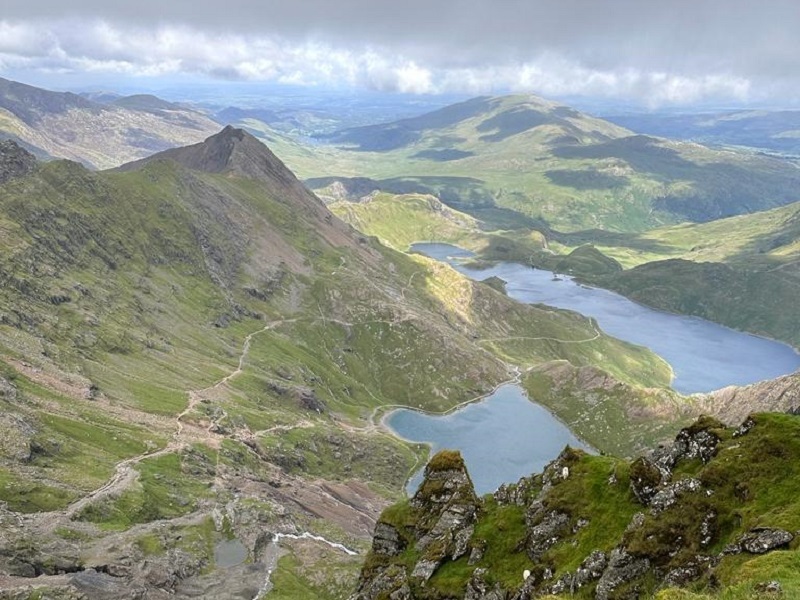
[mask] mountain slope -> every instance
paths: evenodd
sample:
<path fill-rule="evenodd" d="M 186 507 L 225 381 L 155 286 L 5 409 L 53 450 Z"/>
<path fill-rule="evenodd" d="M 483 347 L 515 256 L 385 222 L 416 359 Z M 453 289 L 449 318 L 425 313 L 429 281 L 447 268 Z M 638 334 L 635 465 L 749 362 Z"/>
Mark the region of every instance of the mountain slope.
<path fill-rule="evenodd" d="M 740 152 L 714 150 L 696 144 L 676 142 L 634 134 L 614 124 L 532 96 L 513 96 L 494 98 L 479 98 L 418 117 L 381 125 L 346 130 L 330 138 L 339 149 L 319 149 L 319 162 L 298 156 L 295 164 L 305 177 L 329 177 L 312 185 L 329 186 L 332 173 L 342 179 L 358 176 L 374 179 L 375 189 L 399 193 L 432 193 L 451 206 L 479 217 L 482 209 L 499 207 L 542 220 L 559 230 L 601 228 L 619 231 L 635 231 L 686 220 L 703 221 L 774 207 L 798 200 L 796 191 L 800 176 L 796 168 L 784 160 Z"/>
<path fill-rule="evenodd" d="M 674 442 L 632 462 L 601 456 L 591 456 L 568 448 L 540 474 L 525 478 L 482 499 L 477 499 L 460 455 L 444 450 L 427 465 L 423 482 L 413 499 L 386 509 L 379 520 L 354 600 L 389 598 L 492 600 L 526 600 L 543 597 L 608 600 L 620 598 L 697 599 L 724 598 L 732 600 L 797 596 L 800 592 L 797 530 L 800 523 L 800 508 L 797 503 L 798 432 L 800 417 L 774 414 L 750 416 L 738 429 L 727 429 L 708 416 L 681 431 Z"/>
<path fill-rule="evenodd" d="M 219 597 L 220 591 L 254 598 L 263 585 L 280 545 L 292 551 L 279 565 L 274 584 L 288 590 L 298 578 L 322 597 L 345 597 L 306 574 L 322 572 L 349 585 L 360 560 L 314 539 L 284 537 L 310 533 L 361 551 L 380 508 L 400 496 L 407 475 L 426 452 L 385 434 L 372 418 L 376 408 L 394 403 L 441 411 L 486 392 L 521 368 L 557 359 L 603 366 L 648 385 L 667 385 L 670 373 L 653 354 L 596 333 L 592 322 L 572 313 L 522 305 L 433 261 L 391 251 L 340 222 L 267 149 L 241 130 L 226 129 L 197 146 L 164 153 L 114 172 L 92 173 L 74 162 L 53 161 L 0 185 L 0 420 L 5 434 L 0 444 L 0 567 L 4 587 L 40 586 L 64 597 L 103 589 L 110 597 Z M 227 569 L 228 552 L 243 553 L 250 560 Z M 503 343 L 510 331 L 526 340 Z"/>
<path fill-rule="evenodd" d="M 66 158 L 78 161 L 92 168 L 109 168 L 171 147 L 200 141 L 218 129 L 217 124 L 198 112 L 150 97 L 138 96 L 118 99 L 109 104 L 95 102 L 76 94 L 53 92 L 0 78 L 0 137 L 10 138 L 25 144 L 41 156 Z"/>

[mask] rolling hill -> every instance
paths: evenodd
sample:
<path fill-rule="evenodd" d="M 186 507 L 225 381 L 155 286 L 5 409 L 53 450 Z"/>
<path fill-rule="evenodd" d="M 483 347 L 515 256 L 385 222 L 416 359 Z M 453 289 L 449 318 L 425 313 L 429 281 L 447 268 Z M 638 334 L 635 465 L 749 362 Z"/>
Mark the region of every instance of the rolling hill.
<path fill-rule="evenodd" d="M 392 123 L 344 130 L 327 139 L 335 147 L 318 149 L 318 159 L 291 152 L 294 165 L 316 190 L 353 177 L 372 178 L 375 189 L 396 193 L 431 193 L 450 205 L 491 222 L 491 208 L 507 209 L 566 231 L 591 228 L 631 232 L 686 220 L 702 222 L 779 206 L 798 200 L 796 188 L 800 177 L 796 167 L 784 160 L 742 152 L 714 150 L 700 145 L 638 135 L 616 125 L 529 95 L 493 98 L 478 98 L 417 117 Z"/>
<path fill-rule="evenodd" d="M 642 134 L 695 141 L 699 143 L 714 145 L 741 146 L 796 156 L 800 154 L 800 110 L 740 110 L 698 113 L 665 114 L 655 113 L 617 115 L 605 117 L 610 121 Z"/>

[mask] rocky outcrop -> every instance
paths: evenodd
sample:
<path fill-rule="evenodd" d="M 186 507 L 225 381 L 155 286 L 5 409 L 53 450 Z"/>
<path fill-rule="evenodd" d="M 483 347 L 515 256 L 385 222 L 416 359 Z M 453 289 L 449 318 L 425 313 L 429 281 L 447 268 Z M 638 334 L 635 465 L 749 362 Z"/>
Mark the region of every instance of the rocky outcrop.
<path fill-rule="evenodd" d="M 444 562 L 457 560 L 471 553 L 470 543 L 480 505 L 462 458 L 458 452 L 442 451 L 432 458 L 425 470 L 424 479 L 417 492 L 399 515 L 387 510 L 376 525 L 371 555 L 353 600 L 371 600 L 380 596 L 395 600 L 406 598 L 412 586 L 424 586 Z M 420 556 L 409 573 L 393 561 L 407 546 L 411 546 Z"/>
<path fill-rule="evenodd" d="M 389 509 L 381 520 L 356 600 L 409 597 L 421 600 L 531 600 L 549 595 L 586 597 L 598 600 L 637 600 L 652 596 L 657 589 L 718 582 L 731 567 L 732 554 L 738 554 L 735 565 L 774 550 L 796 551 L 795 533 L 782 528 L 734 524 L 757 515 L 759 524 L 793 519 L 781 503 L 765 509 L 772 502 L 786 502 L 783 490 L 775 494 L 776 483 L 787 477 L 800 478 L 800 419 L 790 415 L 752 415 L 737 429 L 727 428 L 714 418 L 704 417 L 679 432 L 674 441 L 633 462 L 584 454 L 567 448 L 540 473 L 500 487 L 488 501 L 476 501 L 458 455 L 437 458 L 438 468 L 428 468 L 422 489 L 403 510 Z M 411 566 L 407 558 L 417 555 Z"/>
<path fill-rule="evenodd" d="M 598 583 L 595 596 L 597 600 L 610 600 L 617 589 L 621 586 L 647 573 L 650 567 L 650 561 L 645 558 L 637 558 L 631 555 L 623 548 L 617 548 L 612 551 L 606 568 Z"/>
<path fill-rule="evenodd" d="M 716 391 L 701 397 L 704 411 L 732 426 L 741 423 L 750 413 L 759 412 L 778 412 L 793 413 L 800 410 L 800 372 L 788 375 L 742 387 L 730 386 Z"/>
<path fill-rule="evenodd" d="M 11 140 L 0 141 L 0 185 L 12 179 L 23 176 L 33 171 L 36 167 L 37 162 L 36 157 Z"/>
<path fill-rule="evenodd" d="M 487 579 L 488 571 L 483 568 L 477 568 L 474 572 L 467 586 L 464 600 L 506 600 L 508 596 L 507 592 L 497 583 L 492 584 L 488 583 Z"/>
<path fill-rule="evenodd" d="M 725 553 L 735 553 L 746 552 L 752 554 L 763 554 L 789 545 L 794 540 L 794 535 L 787 531 L 780 529 L 762 527 L 752 529 L 742 536 L 733 544 L 726 547 Z"/>

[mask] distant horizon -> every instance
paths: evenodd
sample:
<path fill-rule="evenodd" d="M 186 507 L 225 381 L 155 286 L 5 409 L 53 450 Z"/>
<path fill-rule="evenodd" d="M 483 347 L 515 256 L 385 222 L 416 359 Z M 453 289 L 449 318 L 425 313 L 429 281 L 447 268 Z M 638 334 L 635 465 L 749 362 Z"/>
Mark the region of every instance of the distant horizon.
<path fill-rule="evenodd" d="M 265 81 L 222 81 L 204 77 L 177 76 L 153 78 L 114 77 L 107 74 L 91 77 L 80 74 L 8 73 L 0 71 L 0 77 L 23 84 L 55 92 L 70 92 L 78 94 L 113 93 L 123 96 L 148 94 L 173 102 L 190 102 L 201 106 L 205 104 L 243 108 L 261 108 L 269 103 L 259 103 L 243 105 L 235 103 L 237 96 L 247 92 L 254 94 L 273 94 L 277 99 L 294 97 L 321 100 L 325 97 L 373 99 L 411 105 L 415 104 L 444 106 L 484 96 L 532 95 L 571 106 L 584 111 L 610 115 L 617 111 L 622 113 L 685 114 L 751 110 L 781 111 L 786 110 L 800 110 L 800 102 L 761 101 L 710 101 L 686 105 L 652 106 L 631 99 L 573 95 L 552 96 L 534 91 L 528 92 L 506 89 L 474 94 L 458 93 L 434 93 L 418 94 L 366 89 L 348 86 L 296 85 Z"/>

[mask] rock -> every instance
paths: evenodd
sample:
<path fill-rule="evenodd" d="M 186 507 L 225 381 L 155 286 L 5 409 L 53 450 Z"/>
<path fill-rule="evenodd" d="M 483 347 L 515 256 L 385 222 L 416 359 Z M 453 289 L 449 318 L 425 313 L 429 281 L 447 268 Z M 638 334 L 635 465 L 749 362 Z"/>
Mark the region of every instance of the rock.
<path fill-rule="evenodd" d="M 737 430 L 733 433 L 733 437 L 740 437 L 745 435 L 751 431 L 756 424 L 755 420 L 750 416 L 737 428 Z"/>
<path fill-rule="evenodd" d="M 435 558 L 424 559 L 420 559 L 416 564 L 411 574 L 412 578 L 420 579 L 424 582 L 431 578 L 441 563 L 442 562 L 441 557 L 433 557 Z"/>
<path fill-rule="evenodd" d="M 10 382 L 2 377 L 0 377 L 0 400 L 4 400 L 8 402 L 14 402 L 17 397 L 17 390 L 15 386 Z"/>
<path fill-rule="evenodd" d="M 479 562 L 483 557 L 487 548 L 487 544 L 485 540 L 480 540 L 475 542 L 471 550 L 468 562 L 469 565 L 473 565 Z"/>
<path fill-rule="evenodd" d="M 550 593 L 556 595 L 571 591 L 573 584 L 573 575 L 566 573 L 559 578 L 550 588 Z"/>
<path fill-rule="evenodd" d="M 36 430 L 33 426 L 20 416 L 12 413 L 4 414 L 0 413 L 0 431 L 2 431 L 2 435 L 0 435 L 0 456 L 11 460 L 15 462 L 29 462 L 34 454 L 32 445 Z"/>
<path fill-rule="evenodd" d="M 478 568 L 474 572 L 467 585 L 464 600 L 506 600 L 508 595 L 497 582 L 492 587 L 486 580 L 487 569 Z"/>
<path fill-rule="evenodd" d="M 470 552 L 470 545 L 480 501 L 476 495 L 462 458 L 458 452 L 442 451 L 433 457 L 426 467 L 423 482 L 409 504 L 410 514 L 406 513 L 395 524 L 390 513 L 384 513 L 376 526 L 372 551 L 362 572 L 358 589 L 352 600 L 372 600 L 376 598 L 404 599 L 412 597 L 410 579 L 415 580 L 414 585 L 425 585 L 444 561 L 458 559 Z M 405 565 L 395 564 L 392 559 L 406 549 L 411 543 L 420 556 L 408 575 Z M 470 555 L 477 561 L 482 555 L 481 545 L 477 544 Z"/>
<path fill-rule="evenodd" d="M 294 389 L 294 395 L 300 407 L 306 410 L 309 410 L 321 414 L 325 412 L 326 408 L 325 402 L 318 397 L 314 389 L 307 387 L 299 387 Z"/>
<path fill-rule="evenodd" d="M 685 564 L 673 569 L 667 573 L 664 580 L 667 585 L 672 586 L 684 587 L 689 583 L 698 579 L 707 571 L 709 567 L 715 564 L 714 560 L 708 557 L 702 556 L 696 556 L 694 559 Z"/>
<path fill-rule="evenodd" d="M 644 512 L 639 512 L 634 514 L 625 530 L 626 534 L 630 532 L 643 526 L 646 516 Z"/>
<path fill-rule="evenodd" d="M 742 550 L 752 554 L 763 554 L 787 545 L 794 539 L 794 535 L 785 530 L 770 528 L 760 527 L 752 529 L 738 540 L 738 545 Z"/>
<path fill-rule="evenodd" d="M 411 600 L 412 596 L 405 571 L 400 565 L 387 565 L 371 573 L 369 577 L 365 577 L 363 573 L 359 581 L 359 586 L 356 592 L 351 596 L 349 600 L 373 600 L 377 598 L 389 598 L 389 600 Z"/>
<path fill-rule="evenodd" d="M 577 570 L 575 575 L 573 584 L 575 588 L 580 588 L 587 584 L 600 578 L 608 565 L 608 558 L 604 552 L 596 550 L 591 553 L 581 564 Z"/>
<path fill-rule="evenodd" d="M 147 594 L 146 588 L 137 584 L 133 584 L 130 580 L 113 577 L 105 573 L 98 572 L 94 569 L 87 569 L 71 576 L 70 583 L 87 597 L 96 600 L 137 600 L 145 598 Z"/>
<path fill-rule="evenodd" d="M 756 586 L 756 591 L 763 593 L 780 595 L 784 592 L 782 586 L 779 581 L 771 580 L 773 581 L 765 582 L 761 583 Z"/>
<path fill-rule="evenodd" d="M 699 418 L 697 422 L 679 432 L 673 444 L 666 446 L 662 446 L 650 454 L 649 460 L 662 471 L 664 481 L 668 479 L 676 464 L 681 460 L 690 460 L 698 458 L 704 463 L 708 463 L 716 454 L 720 439 L 712 430 L 725 427 L 722 423 L 711 417 L 704 416 Z"/>
<path fill-rule="evenodd" d="M 645 506 L 649 504 L 651 500 L 655 495 L 664 478 L 662 471 L 654 462 L 645 457 L 640 457 L 631 465 L 630 472 L 630 487 L 632 492 L 638 501 Z"/>
<path fill-rule="evenodd" d="M 395 527 L 384 522 L 379 521 L 376 525 L 374 532 L 372 550 L 375 554 L 385 556 L 395 556 L 404 550 L 405 544 Z"/>
<path fill-rule="evenodd" d="M 0 185 L 14 178 L 21 177 L 31 172 L 36 168 L 37 162 L 35 157 L 12 140 L 4 140 L 0 142 Z"/>
<path fill-rule="evenodd" d="M 611 553 L 608 564 L 598 583 L 596 591 L 596 600 L 612 600 L 615 590 L 625 583 L 633 580 L 646 573 L 650 567 L 650 561 L 645 558 L 637 558 L 627 553 L 624 548 L 615 548 Z"/>
<path fill-rule="evenodd" d="M 651 515 L 656 515 L 676 504 L 680 496 L 689 493 L 695 493 L 701 490 L 702 485 L 698 479 L 688 478 L 673 483 L 658 491 L 651 499 L 649 503 Z"/>
<path fill-rule="evenodd" d="M 534 491 L 534 483 L 532 477 L 520 479 L 516 484 L 503 484 L 493 494 L 494 500 L 501 505 L 509 505 L 524 506 Z"/>
<path fill-rule="evenodd" d="M 526 550 L 529 557 L 535 562 L 549 549 L 558 542 L 561 536 L 568 532 L 568 527 L 570 520 L 568 514 L 552 511 L 545 515 L 541 522 L 532 528 L 529 532 L 526 542 Z"/>

